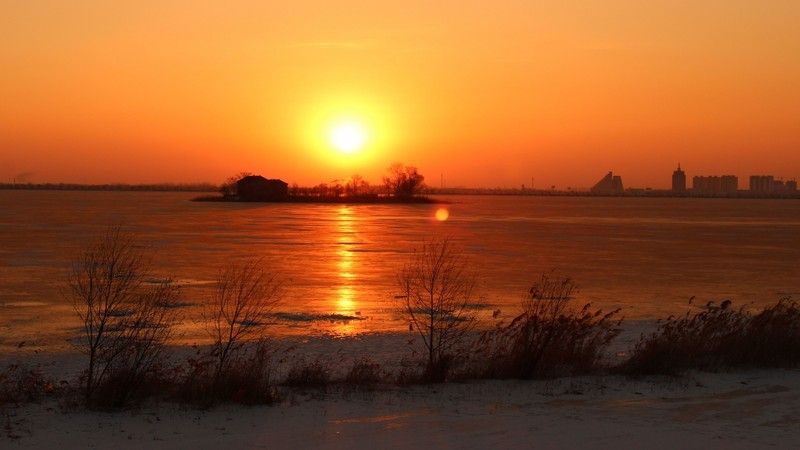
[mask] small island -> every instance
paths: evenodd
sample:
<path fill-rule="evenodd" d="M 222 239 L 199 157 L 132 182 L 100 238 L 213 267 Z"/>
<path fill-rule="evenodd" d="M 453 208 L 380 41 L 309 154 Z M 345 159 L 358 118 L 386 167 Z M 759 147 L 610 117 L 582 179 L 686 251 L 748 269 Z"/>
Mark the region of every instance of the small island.
<path fill-rule="evenodd" d="M 387 174 L 383 178 L 383 185 L 379 190 L 373 187 L 359 175 L 354 175 L 345 180 L 337 180 L 330 184 L 323 183 L 310 188 L 295 185 L 291 187 L 285 181 L 278 179 L 270 179 L 247 172 L 243 172 L 228 179 L 219 189 L 221 195 L 197 197 L 193 201 L 220 202 L 258 202 L 281 203 L 333 203 L 346 204 L 350 203 L 367 204 L 423 204 L 446 203 L 446 201 L 434 199 L 422 194 L 425 187 L 424 178 L 415 167 L 406 166 L 401 163 L 393 163 L 387 170 Z"/>

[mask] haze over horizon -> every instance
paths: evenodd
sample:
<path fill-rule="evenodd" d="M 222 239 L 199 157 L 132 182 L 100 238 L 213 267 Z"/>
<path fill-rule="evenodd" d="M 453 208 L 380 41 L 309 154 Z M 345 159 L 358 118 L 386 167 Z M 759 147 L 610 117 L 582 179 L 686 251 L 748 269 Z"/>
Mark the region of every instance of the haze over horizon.
<path fill-rule="evenodd" d="M 90 0 L 9 1 L 0 6 L 0 182 L 137 183 L 218 182 L 242 170 L 309 186 L 358 173 L 377 184 L 389 163 L 398 161 L 418 167 L 431 186 L 438 186 L 443 173 L 448 186 L 515 187 L 535 181 L 536 187 L 588 188 L 610 170 L 622 176 L 626 186 L 666 188 L 679 161 L 688 176 L 734 174 L 743 188 L 749 175 L 766 174 L 789 179 L 800 176 L 800 57 L 800 2 L 785 0 L 766 2 L 703 0 L 698 2 L 582 1 L 575 3 L 511 1 L 481 4 L 451 1 L 390 4 L 352 0 L 332 4 L 318 0 L 267 2 L 146 1 L 120 4 Z"/>

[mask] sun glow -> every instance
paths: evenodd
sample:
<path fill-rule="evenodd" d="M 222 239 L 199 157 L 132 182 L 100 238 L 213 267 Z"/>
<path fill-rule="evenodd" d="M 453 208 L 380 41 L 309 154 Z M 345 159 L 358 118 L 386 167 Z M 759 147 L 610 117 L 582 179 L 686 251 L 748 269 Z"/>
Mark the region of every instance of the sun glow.
<path fill-rule="evenodd" d="M 363 148 L 367 139 L 367 134 L 365 128 L 359 123 L 351 121 L 339 122 L 333 125 L 330 129 L 328 138 L 331 144 L 337 150 L 343 154 L 352 154 L 357 152 Z"/>
<path fill-rule="evenodd" d="M 315 101 L 311 96 L 307 102 L 308 109 L 299 109 L 296 132 L 304 151 L 320 165 L 320 170 L 328 171 L 329 178 L 341 178 L 358 172 L 368 178 L 374 178 L 374 173 L 381 173 L 388 161 L 393 160 L 387 154 L 397 148 L 400 143 L 397 131 L 402 124 L 398 122 L 396 113 L 389 109 L 375 98 L 350 92 L 328 97 L 322 96 Z"/>

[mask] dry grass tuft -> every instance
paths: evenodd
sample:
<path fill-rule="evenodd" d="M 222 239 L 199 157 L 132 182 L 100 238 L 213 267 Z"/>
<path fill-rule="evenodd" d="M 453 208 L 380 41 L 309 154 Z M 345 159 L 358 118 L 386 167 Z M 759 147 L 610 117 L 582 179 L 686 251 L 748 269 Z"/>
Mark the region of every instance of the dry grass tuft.
<path fill-rule="evenodd" d="M 365 357 L 356 361 L 344 379 L 345 383 L 353 386 L 369 388 L 378 384 L 384 379 L 384 375 L 382 373 L 380 364 L 374 362 L 370 359 Z"/>
<path fill-rule="evenodd" d="M 208 407 L 221 403 L 258 404 L 271 404 L 281 399 L 272 381 L 273 368 L 270 350 L 265 339 L 253 344 L 241 347 L 237 353 L 228 359 L 223 369 L 219 371 L 218 362 L 213 356 L 206 355 L 202 350 L 198 350 L 198 358 L 189 358 L 187 368 L 176 368 L 173 381 L 176 400 L 183 402 Z"/>
<path fill-rule="evenodd" d="M 23 403 L 39 400 L 44 394 L 52 394 L 55 390 L 53 382 L 46 377 L 41 371 L 25 367 L 18 363 L 14 363 L 7 366 L 5 370 L 0 373 L 0 405 Z"/>
<path fill-rule="evenodd" d="M 677 319 L 671 318 L 661 323 L 656 331 L 649 335 L 643 335 L 635 347 L 630 359 L 620 367 L 621 371 L 630 375 L 644 375 L 657 374 L 676 375 L 691 369 L 714 371 L 734 367 L 794 367 L 800 364 L 800 305 L 789 299 L 782 300 L 754 315 L 740 309 L 725 308 L 711 309 L 695 314 L 687 313 L 684 317 Z"/>
<path fill-rule="evenodd" d="M 575 287 L 573 282 L 568 278 L 553 281 L 544 274 L 539 282 L 532 287 L 523 305 L 524 311 L 508 325 L 499 324 L 495 329 L 483 334 L 477 344 L 478 354 L 487 355 L 482 376 L 492 378 L 517 378 L 524 379 L 554 377 L 590 373 L 598 368 L 604 352 L 612 339 L 619 334 L 621 320 L 615 318 L 619 310 L 604 314 L 602 310 L 592 311 L 589 303 L 579 310 L 571 308 L 570 303 Z"/>
<path fill-rule="evenodd" d="M 327 389 L 331 382 L 331 369 L 320 361 L 316 360 L 309 363 L 302 359 L 291 367 L 283 384 L 290 387 L 298 388 L 305 389 L 303 388 Z"/>

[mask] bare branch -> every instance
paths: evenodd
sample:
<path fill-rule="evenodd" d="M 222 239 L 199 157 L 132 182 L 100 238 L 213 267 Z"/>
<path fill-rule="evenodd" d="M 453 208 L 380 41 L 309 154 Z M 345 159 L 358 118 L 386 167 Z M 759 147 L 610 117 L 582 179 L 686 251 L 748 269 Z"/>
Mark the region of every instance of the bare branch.
<path fill-rule="evenodd" d="M 151 368 L 158 358 L 168 338 L 175 319 L 175 312 L 169 306 L 178 294 L 177 288 L 167 285 L 151 286 L 143 283 L 148 266 L 141 247 L 136 245 L 134 238 L 119 226 L 109 226 L 103 236 L 82 250 L 73 263 L 68 278 L 69 291 L 75 310 L 82 322 L 82 331 L 79 344 L 89 357 L 84 393 L 87 404 L 93 404 L 96 389 L 115 373 L 124 373 L 115 391 L 115 398 L 107 400 L 120 404 L 141 380 L 141 376 Z"/>
<path fill-rule="evenodd" d="M 424 244 L 422 250 L 414 254 L 412 258 L 399 273 L 397 278 L 398 286 L 403 295 L 398 296 L 402 301 L 403 310 L 408 314 L 411 326 L 420 336 L 428 356 L 427 374 L 433 380 L 445 377 L 449 360 L 455 347 L 461 343 L 466 333 L 473 325 L 474 317 L 470 310 L 474 295 L 476 276 L 469 268 L 463 255 L 457 250 L 448 238 L 441 241 L 433 240 Z"/>
<path fill-rule="evenodd" d="M 220 271 L 212 301 L 206 305 L 204 314 L 208 332 L 213 340 L 214 353 L 217 363 L 216 380 L 220 376 L 231 356 L 244 344 L 260 340 L 264 335 L 266 314 L 270 312 L 280 300 L 280 283 L 264 270 L 264 261 L 259 259 L 230 265 Z"/>

